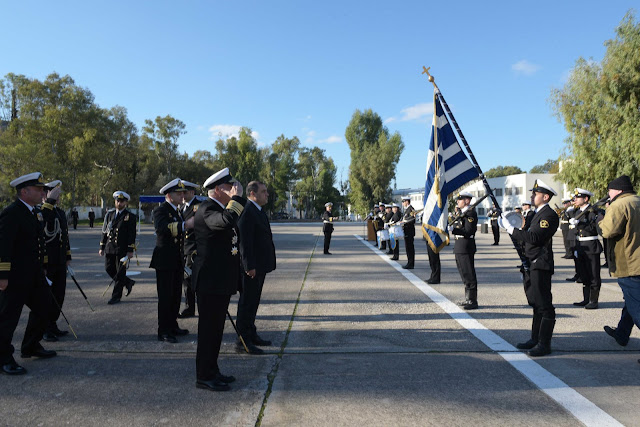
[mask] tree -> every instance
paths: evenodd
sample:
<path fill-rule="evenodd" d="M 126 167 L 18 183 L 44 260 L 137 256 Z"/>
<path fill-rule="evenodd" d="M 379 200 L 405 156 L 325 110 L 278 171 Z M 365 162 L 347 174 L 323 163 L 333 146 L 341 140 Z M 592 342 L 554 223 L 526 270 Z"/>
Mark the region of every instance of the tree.
<path fill-rule="evenodd" d="M 377 200 L 389 200 L 391 192 L 390 183 L 395 176 L 395 170 L 404 146 L 401 136 L 398 132 L 391 135 L 378 114 L 369 109 L 363 112 L 359 110 L 355 111 L 345 132 L 345 136 L 351 151 L 351 160 L 349 174 L 349 181 L 351 189 L 350 200 L 355 211 L 362 214 L 370 211 L 372 203 Z"/>
<path fill-rule="evenodd" d="M 287 138 L 281 134 L 271 146 L 271 151 L 267 153 L 265 164 L 267 165 L 267 172 L 265 178 L 265 183 L 269 189 L 270 199 L 269 207 L 276 210 L 282 210 L 288 201 L 287 196 L 287 192 L 293 191 L 293 187 L 296 177 L 296 157 L 301 143 L 297 137 Z"/>
<path fill-rule="evenodd" d="M 143 132 L 142 137 L 144 142 L 150 145 L 154 150 L 159 159 L 164 163 L 168 177 L 173 176 L 172 172 L 172 168 L 174 161 L 178 155 L 178 140 L 181 135 L 185 133 L 185 124 L 181 121 L 169 115 L 163 117 L 157 116 L 154 121 L 147 119 L 142 130 Z"/>
<path fill-rule="evenodd" d="M 486 178 L 492 178 L 504 176 L 518 174 L 525 172 L 517 166 L 498 166 L 490 169 L 484 174 Z"/>
<path fill-rule="evenodd" d="M 265 180 L 262 176 L 263 168 L 263 162 L 261 154 L 256 141 L 253 137 L 251 129 L 246 127 L 242 127 L 239 132 L 238 137 L 232 136 L 224 140 L 221 139 L 216 142 L 216 150 L 215 161 L 219 164 L 229 168 L 232 176 L 239 181 L 245 186 L 252 180 Z"/>
<path fill-rule="evenodd" d="M 565 141 L 565 148 L 561 158 L 563 167 L 558 176 L 571 187 L 585 187 L 597 193 L 603 194 L 609 181 L 622 174 L 629 175 L 635 185 L 640 184 L 640 25 L 629 11 L 616 29 L 616 38 L 605 42 L 606 52 L 601 62 L 579 58 L 567 82 L 562 89 L 553 90 L 551 100 L 556 113 L 569 134 Z"/>
<path fill-rule="evenodd" d="M 294 191 L 295 197 L 298 203 L 297 207 L 299 211 L 305 210 L 306 218 L 315 217 L 324 210 L 324 204 L 329 201 L 338 201 L 340 196 L 338 191 L 334 186 L 336 174 L 336 168 L 333 160 L 325 155 L 325 151 L 317 147 L 309 148 L 304 147 L 299 150 L 298 162 L 297 167 L 299 180 L 295 184 Z"/>
<path fill-rule="evenodd" d="M 557 173 L 559 170 L 559 163 L 557 159 L 556 160 L 552 159 L 548 159 L 544 164 L 534 166 L 528 173 L 535 173 L 539 174 L 546 173 Z"/>

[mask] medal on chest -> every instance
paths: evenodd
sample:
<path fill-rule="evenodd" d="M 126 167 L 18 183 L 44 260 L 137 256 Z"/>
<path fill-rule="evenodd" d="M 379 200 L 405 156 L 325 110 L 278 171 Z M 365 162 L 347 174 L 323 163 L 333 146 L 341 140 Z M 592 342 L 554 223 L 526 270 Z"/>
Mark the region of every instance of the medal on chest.
<path fill-rule="evenodd" d="M 238 241 L 238 237 L 236 232 L 235 229 L 233 230 L 234 234 L 231 240 L 232 245 L 231 252 L 232 255 L 235 256 L 238 254 L 238 249 L 237 245 Z"/>

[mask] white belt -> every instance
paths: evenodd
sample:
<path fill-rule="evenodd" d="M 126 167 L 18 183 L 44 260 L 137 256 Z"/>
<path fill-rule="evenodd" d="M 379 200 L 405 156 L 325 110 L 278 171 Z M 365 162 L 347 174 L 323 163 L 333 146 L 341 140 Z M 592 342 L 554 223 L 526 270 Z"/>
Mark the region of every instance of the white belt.
<path fill-rule="evenodd" d="M 598 240 L 598 236 L 589 236 L 583 237 L 577 236 L 577 240 L 580 241 L 591 241 Z"/>
<path fill-rule="evenodd" d="M 561 220 L 560 223 L 563 224 L 567 224 L 570 222 L 566 220 Z"/>
<path fill-rule="evenodd" d="M 323 223 L 332 223 L 330 221 L 324 220 Z"/>
<path fill-rule="evenodd" d="M 459 235 L 454 235 L 455 239 L 455 240 L 462 239 L 466 239 L 464 238 L 470 239 L 474 239 L 474 236 L 471 236 L 467 238 L 467 237 Z"/>

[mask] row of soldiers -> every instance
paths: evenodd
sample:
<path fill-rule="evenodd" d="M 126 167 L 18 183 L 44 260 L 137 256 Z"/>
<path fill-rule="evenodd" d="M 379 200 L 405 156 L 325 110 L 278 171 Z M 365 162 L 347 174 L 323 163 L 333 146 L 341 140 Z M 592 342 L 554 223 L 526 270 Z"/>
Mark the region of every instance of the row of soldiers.
<path fill-rule="evenodd" d="M 380 202 L 374 209 L 372 216 L 374 230 L 376 233 L 376 242 L 378 247 L 382 250 L 386 250 L 388 255 L 391 255 L 391 260 L 399 260 L 399 253 L 400 247 L 397 241 L 385 240 L 378 235 L 381 230 L 388 230 L 393 226 L 401 226 L 403 233 L 407 258 L 407 263 L 402 267 L 405 269 L 413 269 L 415 262 L 415 249 L 414 245 L 416 212 L 410 203 L 410 197 L 406 196 L 402 198 L 402 205 L 405 212 L 400 212 L 400 206 L 395 203 L 387 204 Z M 390 243 L 387 250 L 387 241 Z"/>

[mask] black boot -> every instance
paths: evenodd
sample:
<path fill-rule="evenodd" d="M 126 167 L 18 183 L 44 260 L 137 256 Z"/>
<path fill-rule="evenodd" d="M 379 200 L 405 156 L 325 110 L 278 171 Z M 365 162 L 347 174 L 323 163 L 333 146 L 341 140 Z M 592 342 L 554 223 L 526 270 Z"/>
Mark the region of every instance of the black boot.
<path fill-rule="evenodd" d="M 598 308 L 598 304 L 600 288 L 598 287 L 593 287 L 590 289 L 589 298 L 589 303 L 585 305 L 585 309 L 596 309 Z"/>
<path fill-rule="evenodd" d="M 538 344 L 539 338 L 540 325 L 542 318 L 540 315 L 534 315 L 532 323 L 531 339 L 523 343 L 519 343 L 515 346 L 519 349 L 526 349 L 528 350 L 533 348 Z"/>
<path fill-rule="evenodd" d="M 461 301 L 458 301 L 457 304 L 458 305 L 463 307 L 471 302 L 470 299 L 470 290 L 465 288 L 465 299 Z"/>
<path fill-rule="evenodd" d="M 407 263 L 407 264 L 403 266 L 403 269 L 414 269 L 414 264 L 410 262 Z"/>
<path fill-rule="evenodd" d="M 529 349 L 528 355 L 532 357 L 538 357 L 547 355 L 551 353 L 551 349 L 550 344 L 552 336 L 555 323 L 555 319 L 543 318 L 541 320 L 539 335 L 539 340 L 537 345 L 530 350 Z"/>
<path fill-rule="evenodd" d="M 582 289 L 583 293 L 583 300 L 579 302 L 574 302 L 573 305 L 578 306 L 586 306 L 589 302 L 590 293 L 589 292 L 589 287 L 585 286 L 584 285 Z"/>
<path fill-rule="evenodd" d="M 467 304 L 463 305 L 463 309 L 468 310 L 478 309 L 477 296 L 477 288 L 469 289 L 468 300 Z"/>

